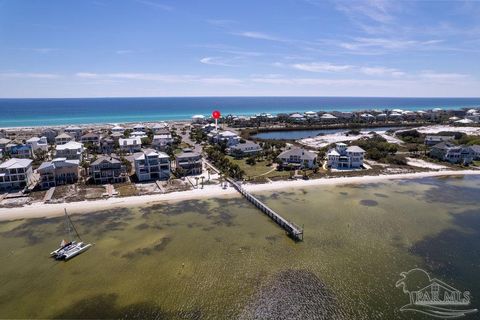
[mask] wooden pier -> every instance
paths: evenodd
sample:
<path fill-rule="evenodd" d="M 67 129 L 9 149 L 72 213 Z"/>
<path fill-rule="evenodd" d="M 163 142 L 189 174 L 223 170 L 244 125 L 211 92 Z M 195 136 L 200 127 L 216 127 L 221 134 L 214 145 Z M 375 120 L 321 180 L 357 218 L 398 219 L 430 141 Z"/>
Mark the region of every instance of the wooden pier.
<path fill-rule="evenodd" d="M 285 230 L 290 237 L 297 241 L 303 241 L 303 228 L 300 227 L 291 222 L 288 221 L 255 197 L 244 189 L 237 183 L 231 178 L 226 179 L 232 184 L 234 188 L 238 191 L 249 201 L 264 213 Z"/>

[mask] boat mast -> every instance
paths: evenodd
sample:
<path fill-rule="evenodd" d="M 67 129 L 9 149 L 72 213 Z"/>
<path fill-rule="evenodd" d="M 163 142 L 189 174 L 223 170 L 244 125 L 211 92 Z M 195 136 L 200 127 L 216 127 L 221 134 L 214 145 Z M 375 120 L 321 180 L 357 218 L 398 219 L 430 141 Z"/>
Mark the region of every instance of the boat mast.
<path fill-rule="evenodd" d="M 70 218 L 66 212 L 66 208 L 65 210 L 65 213 L 67 218 L 69 222 L 69 224 L 72 228 L 73 226 L 74 232 L 75 230 L 76 235 L 81 242 L 82 240 L 78 232 Z M 69 235 L 71 230 L 69 227 Z"/>
<path fill-rule="evenodd" d="M 64 220 L 66 232 L 68 236 L 68 241 L 72 241 L 71 229 L 70 227 L 68 215 L 66 209 L 67 208 L 64 208 L 65 218 L 65 222 Z"/>

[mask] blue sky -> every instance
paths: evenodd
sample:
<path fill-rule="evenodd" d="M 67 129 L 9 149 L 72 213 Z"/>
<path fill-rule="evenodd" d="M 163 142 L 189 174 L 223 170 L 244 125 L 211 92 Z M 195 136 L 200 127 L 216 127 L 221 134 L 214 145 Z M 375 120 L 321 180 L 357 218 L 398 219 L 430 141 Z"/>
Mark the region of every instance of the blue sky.
<path fill-rule="evenodd" d="M 80 1 L 50 0 L 0 0 L 0 97 L 106 97 L 139 96 L 375 96 L 480 97 L 480 1 L 398 1 L 378 0 L 356 1 L 300 0 L 184 0 L 84 0 Z"/>

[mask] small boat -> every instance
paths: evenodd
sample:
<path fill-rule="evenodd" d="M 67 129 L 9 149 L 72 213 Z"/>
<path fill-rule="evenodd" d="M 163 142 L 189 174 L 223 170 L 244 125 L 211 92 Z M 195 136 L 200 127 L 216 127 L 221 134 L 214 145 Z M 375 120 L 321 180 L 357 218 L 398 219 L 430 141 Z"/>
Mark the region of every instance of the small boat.
<path fill-rule="evenodd" d="M 67 213 L 65 208 L 65 227 L 68 239 L 72 239 L 68 241 L 64 239 L 62 241 L 59 248 L 51 252 L 49 255 L 57 260 L 68 260 L 82 253 L 90 248 L 93 244 L 86 244 L 82 241 L 80 236 L 73 223 Z M 75 231 L 76 235 L 80 242 L 74 241 L 71 233 L 72 229 Z"/>

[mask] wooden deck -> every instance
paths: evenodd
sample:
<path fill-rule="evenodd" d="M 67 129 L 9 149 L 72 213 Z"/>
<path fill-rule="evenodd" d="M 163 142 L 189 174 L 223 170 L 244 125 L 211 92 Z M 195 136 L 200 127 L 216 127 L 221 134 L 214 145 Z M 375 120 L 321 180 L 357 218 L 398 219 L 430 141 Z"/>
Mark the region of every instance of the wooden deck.
<path fill-rule="evenodd" d="M 288 221 L 279 214 L 259 200 L 240 186 L 240 185 L 230 178 L 226 178 L 234 187 L 238 191 L 249 201 L 264 213 L 268 216 L 276 223 L 284 229 L 290 237 L 297 241 L 303 241 L 303 228 L 300 227 L 293 223 Z"/>
<path fill-rule="evenodd" d="M 43 202 L 46 203 L 50 202 L 51 199 L 54 193 L 55 189 L 55 187 L 50 187 L 52 188 L 48 189 L 43 199 Z"/>

